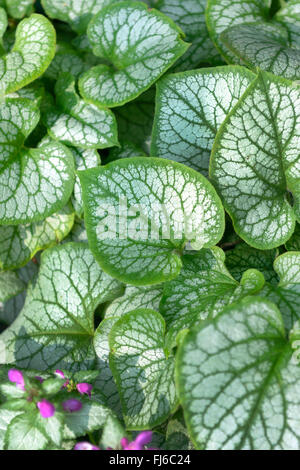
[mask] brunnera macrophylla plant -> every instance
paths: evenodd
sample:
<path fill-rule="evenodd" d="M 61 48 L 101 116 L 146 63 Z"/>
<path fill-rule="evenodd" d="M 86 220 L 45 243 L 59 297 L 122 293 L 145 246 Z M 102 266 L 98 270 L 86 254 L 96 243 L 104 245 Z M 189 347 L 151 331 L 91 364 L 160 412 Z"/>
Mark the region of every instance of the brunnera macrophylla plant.
<path fill-rule="evenodd" d="M 0 0 L 0 450 L 121 450 L 169 449 L 178 450 L 300 450 L 300 5 L 298 0 L 124 0 L 22 0 Z"/>

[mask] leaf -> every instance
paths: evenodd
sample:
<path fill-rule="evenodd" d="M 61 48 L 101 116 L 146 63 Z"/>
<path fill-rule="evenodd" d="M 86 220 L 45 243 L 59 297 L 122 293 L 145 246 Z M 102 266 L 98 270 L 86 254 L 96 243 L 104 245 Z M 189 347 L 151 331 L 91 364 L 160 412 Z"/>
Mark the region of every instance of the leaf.
<path fill-rule="evenodd" d="M 4 270 L 19 268 L 27 263 L 39 251 L 55 245 L 64 239 L 70 231 L 74 222 L 74 214 L 67 205 L 63 210 L 48 217 L 43 221 L 25 225 L 18 225 L 0 226 L 0 268 Z"/>
<path fill-rule="evenodd" d="M 56 83 L 55 89 L 56 97 L 56 108 L 46 109 L 44 116 L 44 120 L 49 133 L 53 138 L 61 141 L 66 144 L 86 149 L 92 148 L 93 149 L 110 147 L 118 144 L 116 121 L 112 112 L 107 109 L 101 109 L 93 104 L 88 104 L 84 101 L 80 99 L 75 90 L 75 81 L 71 74 L 67 73 L 62 73 Z"/>
<path fill-rule="evenodd" d="M 222 60 L 210 39 L 207 29 L 205 19 L 205 14 L 206 0 L 186 0 L 183 2 L 180 0 L 158 0 L 158 2 L 154 2 L 155 7 L 170 18 L 182 29 L 186 36 L 185 39 L 188 43 L 192 43 L 187 52 L 175 63 L 176 71 L 196 68 L 201 63 L 214 62 Z"/>
<path fill-rule="evenodd" d="M 286 249 L 289 251 L 300 251 L 300 226 L 297 222 L 296 226 L 295 231 L 292 236 L 285 244 Z"/>
<path fill-rule="evenodd" d="M 293 85 L 293 83 L 262 71 L 258 77 L 249 87 L 234 109 L 228 115 L 218 133 L 213 147 L 210 165 L 210 176 L 223 200 L 224 206 L 231 217 L 236 231 L 249 245 L 259 249 L 271 249 L 284 243 L 290 238 L 295 228 L 295 219 L 300 219 L 299 202 L 299 166 L 298 143 L 300 132 L 300 88 Z M 292 193 L 294 198 L 293 208 L 289 202 L 288 190 Z"/>
<path fill-rule="evenodd" d="M 111 0 L 70 0 L 67 2 L 63 2 L 60 0 L 43 0 L 41 2 L 46 13 L 50 18 L 54 18 L 64 22 L 68 22 L 72 29 L 78 33 L 84 33 L 90 21 L 96 13 L 98 13 L 103 7 L 111 2 Z"/>
<path fill-rule="evenodd" d="M 1 405 L 0 410 L 0 450 L 4 450 L 4 439 L 7 428 L 9 424 L 14 418 L 22 413 L 21 411 L 15 411 L 11 410 L 4 405 Z"/>
<path fill-rule="evenodd" d="M 69 243 L 64 245 L 55 247 L 44 252 L 38 278 L 28 291 L 25 305 L 17 320 L 0 337 L 6 363 L 15 363 L 17 367 L 31 368 L 39 370 L 52 370 L 58 368 L 73 371 L 91 369 L 95 363 L 96 358 L 92 343 L 94 334 L 93 315 L 97 306 L 119 295 L 120 289 L 120 284 L 102 272 L 86 245 Z"/>
<path fill-rule="evenodd" d="M 216 133 L 226 116 L 243 94 L 255 76 L 244 68 L 236 66 L 210 68 L 170 75 L 160 80 L 157 85 L 156 109 L 152 137 L 151 154 L 183 163 L 207 175 L 210 155 Z"/>
<path fill-rule="evenodd" d="M 90 168 L 98 167 L 101 164 L 100 157 L 97 151 L 93 149 L 87 149 L 87 150 L 76 148 L 71 148 L 74 158 L 77 171 L 81 171 Z M 73 196 L 71 197 L 71 201 L 76 213 L 81 218 L 83 214 L 83 209 L 82 192 L 78 175 L 76 175 Z"/>
<path fill-rule="evenodd" d="M 27 99 L 17 98 L 8 99 L 0 105 L 1 141 L 0 147 L 2 155 L 0 166 L 0 184 L 1 188 L 0 199 L 0 216 L 1 224 L 9 225 L 24 224 L 41 220 L 64 207 L 72 193 L 74 178 L 74 158 L 67 148 L 58 143 L 52 141 L 48 144 L 42 145 L 37 149 L 29 149 L 23 146 L 25 140 L 38 123 L 39 119 L 39 113 L 37 107 Z"/>
<path fill-rule="evenodd" d="M 155 311 L 144 309 L 139 309 L 121 317 L 111 330 L 109 341 L 111 350 L 110 365 L 118 387 L 121 399 L 124 418 L 127 429 L 141 430 L 154 427 L 165 421 L 170 414 L 176 410 L 177 402 L 174 380 L 174 361 L 172 357 L 167 358 L 164 346 L 164 340 L 165 326 L 163 318 Z"/>
<path fill-rule="evenodd" d="M 137 2 L 121 2 L 102 9 L 93 19 L 89 25 L 88 36 L 95 55 L 109 61 L 113 66 L 101 65 L 93 68 L 82 76 L 79 82 L 80 93 L 86 100 L 95 104 L 112 107 L 121 105 L 135 98 L 150 87 L 188 48 L 188 44 L 184 43 L 181 38 L 182 34 L 181 30 L 166 16 L 154 9 L 148 10 L 145 4 Z"/>
<path fill-rule="evenodd" d="M 108 406 L 117 413 L 120 411 L 120 399 L 112 373 L 109 364 L 109 335 L 113 325 L 117 322 L 119 318 L 129 312 L 136 309 L 147 309 L 158 310 L 159 306 L 159 302 L 162 294 L 162 286 L 157 286 L 137 287 L 131 286 L 127 286 L 124 294 L 120 297 L 112 301 L 105 311 L 105 318 L 100 324 L 95 332 L 94 343 L 95 350 L 98 357 L 98 368 L 100 372 L 97 382 L 97 386 L 103 393 L 107 401 Z"/>
<path fill-rule="evenodd" d="M 176 339 L 181 332 L 196 325 L 207 318 L 213 318 L 228 305 L 248 295 L 256 293 L 260 291 L 264 284 L 264 279 L 261 273 L 254 269 L 245 272 L 239 285 L 231 276 L 224 265 L 225 255 L 219 248 L 215 247 L 211 250 L 205 248 L 198 253 L 186 254 L 182 257 L 183 267 L 178 277 L 171 281 L 164 284 L 164 289 L 159 309 L 165 319 L 167 326 L 166 345 L 170 349 L 176 345 Z"/>
<path fill-rule="evenodd" d="M 156 284 L 174 278 L 179 274 L 181 267 L 180 251 L 190 239 L 200 248 L 214 246 L 220 239 L 224 229 L 224 216 L 223 209 L 213 187 L 204 177 L 193 170 L 176 163 L 159 159 L 142 157 L 118 160 L 103 167 L 87 170 L 79 174 L 82 185 L 86 227 L 91 250 L 102 268 L 111 275 L 122 281 L 135 285 Z"/>
<path fill-rule="evenodd" d="M 260 295 L 264 296 L 276 304 L 281 311 L 286 329 L 290 331 L 296 321 L 300 319 L 300 252 L 287 252 L 276 258 L 274 262 L 274 269 L 278 276 L 279 280 L 279 284 L 266 284 Z"/>
<path fill-rule="evenodd" d="M 3 46 L 3 37 L 8 25 L 8 21 L 6 11 L 2 8 L 0 8 L 0 51 L 1 55 L 4 51 Z"/>
<path fill-rule="evenodd" d="M 292 48 L 288 46 L 287 40 L 280 35 L 279 24 L 275 25 L 264 23 L 255 23 L 251 24 L 244 24 L 235 26 L 224 31 L 221 35 L 221 39 L 226 46 L 239 58 L 248 66 L 255 71 L 258 66 L 261 69 L 286 78 L 292 80 L 296 80 L 300 74 L 300 51 Z"/>
<path fill-rule="evenodd" d="M 77 79 L 80 78 L 78 77 L 90 67 L 85 63 L 76 49 L 72 48 L 69 44 L 61 43 L 61 42 L 57 44 L 56 54 L 54 58 L 45 73 L 43 77 L 54 80 L 58 79 L 60 74 L 68 72 Z"/>
<path fill-rule="evenodd" d="M 128 158 L 132 157 L 141 156 L 146 157 L 147 155 L 143 150 L 137 147 L 134 143 L 128 142 L 121 142 L 119 147 L 114 147 L 110 150 L 108 158 L 104 161 L 107 163 L 123 158 Z"/>
<path fill-rule="evenodd" d="M 235 57 L 222 42 L 220 36 L 223 31 L 233 26 L 240 24 L 254 22 L 269 19 L 269 10 L 272 0 L 207 0 L 206 17 L 207 26 L 212 40 L 219 51 L 226 60 L 228 62 L 236 61 Z"/>
<path fill-rule="evenodd" d="M 73 439 L 77 437 L 85 435 L 87 432 L 91 432 L 95 431 L 104 426 L 108 418 L 111 414 L 110 410 L 101 403 L 94 400 L 85 399 L 81 399 L 83 405 L 81 409 L 75 413 L 69 413 L 65 415 L 64 439 Z"/>
<path fill-rule="evenodd" d="M 300 8 L 298 0 L 291 0 L 282 8 L 281 8 L 275 16 L 275 20 L 283 24 L 283 26 L 288 30 L 289 40 L 291 47 L 300 48 L 300 27 L 299 23 L 300 19 Z"/>
<path fill-rule="evenodd" d="M 33 9 L 33 4 L 35 0 L 5 0 L 8 12 L 11 17 L 18 19 L 20 19 L 29 14 L 32 13 Z"/>
<path fill-rule="evenodd" d="M 14 92 L 28 84 L 42 75 L 49 65 L 55 54 L 55 42 L 56 40 L 54 28 L 47 18 L 38 14 L 34 14 L 19 23 L 16 32 L 16 38 L 14 46 L 11 52 L 4 57 L 0 58 L 0 86 L 1 94 Z"/>
<path fill-rule="evenodd" d="M 198 449 L 217 450 L 238 450 L 242 449 L 253 450 L 290 450 L 299 448 L 300 430 L 299 410 L 300 376 L 300 369 L 291 358 L 293 351 L 285 335 L 283 322 L 280 313 L 272 303 L 259 298 L 247 298 L 228 308 L 212 321 L 197 327 L 186 336 L 178 352 L 176 367 L 176 376 L 180 399 L 184 410 L 186 422 L 191 436 Z"/>
<path fill-rule="evenodd" d="M 230 273 L 236 280 L 240 281 L 244 272 L 249 269 L 258 269 L 265 277 L 266 281 L 272 284 L 277 284 L 279 278 L 273 268 L 273 263 L 277 255 L 277 250 L 264 250 L 264 251 L 255 249 L 249 246 L 245 243 L 241 243 L 232 250 L 226 251 L 226 265 Z"/>

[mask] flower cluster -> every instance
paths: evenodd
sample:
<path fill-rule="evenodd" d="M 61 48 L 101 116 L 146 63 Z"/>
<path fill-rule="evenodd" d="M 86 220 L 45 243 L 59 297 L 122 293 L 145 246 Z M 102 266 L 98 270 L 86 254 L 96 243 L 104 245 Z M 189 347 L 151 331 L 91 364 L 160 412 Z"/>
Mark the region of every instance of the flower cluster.
<path fill-rule="evenodd" d="M 66 388 L 65 389 L 70 392 L 76 390 L 82 395 L 87 394 L 91 399 L 92 385 L 84 382 L 82 383 L 75 384 L 71 381 L 65 377 L 64 373 L 60 370 L 56 370 L 55 373 L 56 376 L 62 379 L 66 379 L 62 386 L 62 389 Z M 43 418 L 51 418 L 55 413 L 56 409 L 53 403 L 51 403 L 48 399 L 43 398 L 36 402 L 36 405 L 39 410 L 40 414 Z M 25 380 L 22 372 L 16 369 L 10 369 L 8 372 L 8 378 L 10 382 L 15 383 L 18 388 L 26 392 L 25 385 Z M 63 410 L 70 413 L 80 411 L 82 407 L 81 401 L 75 398 L 71 398 L 62 402 L 62 406 Z M 34 378 L 42 384 L 45 380 L 41 377 L 37 376 Z M 29 395 L 28 400 L 32 401 L 33 397 Z"/>
<path fill-rule="evenodd" d="M 120 444 L 123 450 L 145 450 L 145 446 L 151 442 L 152 438 L 152 431 L 143 431 L 137 435 L 137 437 L 132 441 L 130 443 L 126 437 L 122 438 Z M 100 450 L 99 447 L 92 444 L 84 441 L 85 442 L 79 442 L 75 445 L 74 450 Z M 146 450 L 154 450 L 154 448 L 149 448 Z"/>

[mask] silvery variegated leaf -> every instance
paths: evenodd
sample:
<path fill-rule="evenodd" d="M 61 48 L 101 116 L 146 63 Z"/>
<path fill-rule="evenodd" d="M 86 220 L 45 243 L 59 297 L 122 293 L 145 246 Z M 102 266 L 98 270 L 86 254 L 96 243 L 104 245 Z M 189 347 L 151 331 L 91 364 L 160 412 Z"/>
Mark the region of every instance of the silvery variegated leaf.
<path fill-rule="evenodd" d="M 294 450 L 299 448 L 300 434 L 300 404 L 298 399 L 300 391 L 300 367 L 293 359 L 293 350 L 286 335 L 282 318 L 276 306 L 265 299 L 249 297 L 229 307 L 212 321 L 199 325 L 186 335 L 177 355 L 176 371 L 178 391 L 189 432 L 197 449 L 217 450 Z"/>
<path fill-rule="evenodd" d="M 141 157 L 118 160 L 103 167 L 88 170 L 79 173 L 82 187 L 86 226 L 90 248 L 103 270 L 125 283 L 136 285 L 156 284 L 176 277 L 179 273 L 182 265 L 181 256 L 182 248 L 191 241 L 197 249 L 214 246 L 221 238 L 224 228 L 224 212 L 214 188 L 202 175 L 183 165 L 162 159 Z"/>
<path fill-rule="evenodd" d="M 102 9 L 92 20 L 88 28 L 88 36 L 95 55 L 109 61 L 113 66 L 100 65 L 93 68 L 84 74 L 79 81 L 80 92 L 85 99 L 92 103 L 110 107 L 119 106 L 135 98 L 150 87 L 188 48 L 188 44 L 182 40 L 183 34 L 171 19 L 154 9 L 148 9 L 145 4 L 138 2 L 121 2 Z"/>
<path fill-rule="evenodd" d="M 223 201 L 224 206 L 231 217 L 237 234 L 253 247 L 260 249 L 271 249 L 286 242 L 294 232 L 296 220 L 300 220 L 299 198 L 300 194 L 300 169 L 299 150 L 300 122 L 300 87 L 289 81 L 266 72 L 261 72 L 226 118 L 218 133 L 213 147 L 210 165 L 210 176 Z M 294 196 L 292 202 L 289 192 Z"/>
<path fill-rule="evenodd" d="M 195 169 L 205 175 L 208 173 L 209 159 L 216 133 L 226 116 L 238 101 L 256 76 L 244 68 L 237 66 L 206 68 L 195 71 L 184 72 L 164 77 L 157 84 L 156 109 L 152 135 L 151 155 L 174 160 L 185 164 Z"/>
<path fill-rule="evenodd" d="M 278 12 L 275 17 L 275 20 L 279 22 L 287 29 L 289 38 L 289 42 L 292 47 L 299 49 L 300 47 L 300 6 L 298 0 L 289 0 Z"/>

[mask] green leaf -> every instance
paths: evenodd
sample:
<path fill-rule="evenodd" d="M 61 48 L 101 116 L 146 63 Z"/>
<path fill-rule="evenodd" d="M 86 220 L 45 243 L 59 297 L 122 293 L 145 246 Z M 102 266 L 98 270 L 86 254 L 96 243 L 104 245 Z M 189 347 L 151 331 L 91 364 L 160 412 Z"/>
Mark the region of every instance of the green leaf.
<path fill-rule="evenodd" d="M 282 37 L 280 33 L 279 24 L 275 25 L 266 23 L 254 23 L 252 24 L 244 24 L 235 26 L 224 31 L 221 35 L 221 39 L 226 46 L 244 63 L 255 71 L 257 67 L 294 81 L 300 76 L 300 51 L 287 46 L 287 39 Z"/>
<path fill-rule="evenodd" d="M 33 14 L 28 18 L 21 21 L 17 27 L 15 44 L 11 52 L 4 57 L 0 58 L 0 86 L 1 94 L 7 93 L 11 93 L 23 87 L 37 78 L 42 75 L 49 65 L 55 54 L 55 42 L 56 40 L 55 29 L 47 18 L 38 14 Z"/>
<path fill-rule="evenodd" d="M 273 284 L 266 284 L 260 295 L 267 297 L 270 300 L 275 303 L 280 310 L 282 314 L 285 325 L 288 331 L 293 327 L 296 321 L 300 319 L 300 252 L 288 252 L 276 258 L 274 262 L 274 269 L 279 278 L 279 282 L 277 285 Z"/>
<path fill-rule="evenodd" d="M 5 450 L 42 450 L 46 448 L 48 440 L 42 429 L 38 426 L 39 416 L 39 412 L 33 409 L 28 412 L 19 415 L 12 419 L 7 428 L 4 441 L 5 443 Z"/>
<path fill-rule="evenodd" d="M 72 48 L 69 44 L 60 42 L 59 44 L 58 42 L 55 56 L 50 65 L 46 71 L 43 77 L 54 80 L 58 79 L 60 74 L 67 72 L 69 73 L 77 79 L 80 78 L 78 77 L 90 67 L 85 63 L 76 49 Z"/>
<path fill-rule="evenodd" d="M 2 155 L 2 159 L 0 163 L 0 185 L 2 189 L 0 196 L 0 216 L 1 224 L 24 224 L 41 220 L 64 207 L 72 192 L 74 180 L 74 158 L 69 150 L 59 143 L 51 141 L 45 145 L 41 144 L 38 149 L 29 149 L 23 146 L 25 140 L 39 122 L 39 111 L 35 104 L 27 99 L 19 98 L 10 98 L 0 105 L 1 141 L 0 147 Z"/>
<path fill-rule="evenodd" d="M 22 279 L 20 279 L 17 273 L 12 271 L 5 272 L 0 272 L 0 302 L 4 302 L 15 296 L 21 292 L 26 288 L 26 285 Z"/>
<path fill-rule="evenodd" d="M 167 327 L 166 344 L 170 349 L 176 345 L 176 337 L 185 329 L 190 328 L 194 325 L 208 318 L 213 318 L 228 305 L 246 296 L 260 291 L 264 284 L 264 279 L 261 273 L 254 269 L 245 272 L 239 285 L 232 277 L 225 267 L 225 255 L 220 248 L 215 247 L 211 250 L 207 249 L 203 249 L 199 253 L 187 254 L 183 255 L 183 267 L 178 277 L 169 282 L 165 283 L 163 294 L 159 309 L 166 321 Z"/>
<path fill-rule="evenodd" d="M 188 45 L 181 40 L 182 32 L 168 17 L 153 9 L 149 10 L 145 4 L 137 2 L 121 2 L 102 9 L 93 19 L 89 25 L 88 36 L 95 55 L 108 60 L 113 66 L 101 65 L 93 68 L 82 76 L 79 82 L 80 92 L 87 101 L 104 106 L 119 106 L 135 98 L 150 87 L 188 48 Z"/>
<path fill-rule="evenodd" d="M 272 0 L 207 0 L 206 15 L 206 20 L 209 33 L 213 42 L 222 55 L 229 63 L 236 62 L 235 55 L 231 53 L 228 49 L 222 42 L 220 36 L 222 32 L 230 27 L 240 24 L 254 22 L 269 19 L 269 10 Z"/>
<path fill-rule="evenodd" d="M 105 449 L 109 448 L 114 449 L 120 449 L 121 445 L 120 443 L 122 438 L 126 435 L 125 429 L 117 419 L 117 418 L 112 415 L 107 417 L 108 418 L 104 426 L 101 437 L 101 446 Z"/>
<path fill-rule="evenodd" d="M 298 48 L 300 47 L 300 6 L 298 0 L 291 0 L 282 8 L 281 8 L 275 17 L 275 21 L 276 20 L 281 23 L 286 28 L 288 32 L 289 40 L 291 47 Z"/>
<path fill-rule="evenodd" d="M 240 281 L 244 272 L 249 269 L 257 269 L 263 274 L 266 281 L 272 284 L 277 284 L 279 278 L 273 268 L 273 263 L 278 253 L 276 249 L 272 250 L 258 250 L 251 247 L 245 243 L 240 243 L 233 249 L 226 252 L 226 265 L 230 273 L 236 280 Z"/>
<path fill-rule="evenodd" d="M 300 251 L 300 224 L 297 223 L 296 226 L 295 231 L 292 236 L 285 244 L 286 249 L 289 251 Z"/>
<path fill-rule="evenodd" d="M 143 150 L 137 147 L 134 143 L 128 142 L 121 142 L 119 147 L 115 147 L 110 150 L 108 158 L 105 160 L 107 164 L 108 163 L 122 158 L 127 158 L 141 156 L 146 157 L 147 155 Z"/>
<path fill-rule="evenodd" d="M 182 0 L 159 0 L 154 3 L 155 7 L 172 19 L 183 31 L 186 35 L 185 39 L 188 43 L 192 43 L 188 50 L 175 64 L 176 70 L 184 70 L 196 68 L 200 64 L 210 62 L 222 61 L 209 36 L 206 25 L 205 18 L 205 14 L 206 0 L 185 0 L 183 3 Z"/>
<path fill-rule="evenodd" d="M 181 265 L 180 252 L 189 241 L 194 241 L 198 248 L 214 246 L 220 239 L 224 229 L 224 216 L 223 209 L 213 187 L 204 177 L 193 170 L 177 163 L 160 159 L 143 157 L 118 160 L 103 167 L 87 170 L 79 174 L 82 186 L 86 226 L 90 247 L 101 267 L 112 276 L 122 281 L 135 285 L 155 284 L 174 278 L 180 273 Z"/>
<path fill-rule="evenodd" d="M 61 141 L 66 144 L 86 149 L 92 148 L 93 149 L 110 147 L 118 144 L 116 120 L 112 112 L 107 109 L 101 109 L 93 104 L 88 104 L 77 96 L 75 85 L 75 79 L 70 73 L 64 73 L 60 75 L 55 87 L 56 99 L 56 108 L 46 109 L 44 115 L 44 121 L 49 133 L 53 138 Z"/>
<path fill-rule="evenodd" d="M 96 401 L 83 398 L 81 401 L 83 405 L 81 409 L 75 413 L 69 413 L 65 415 L 64 438 L 67 439 L 73 439 L 77 437 L 85 435 L 87 432 L 91 432 L 95 431 L 104 426 L 107 421 L 108 417 L 111 415 L 111 411 L 101 403 Z"/>
<path fill-rule="evenodd" d="M 92 149 L 87 149 L 87 150 L 76 148 L 71 148 L 72 152 L 74 156 L 76 169 L 77 171 L 81 171 L 90 168 L 98 167 L 101 162 L 99 154 L 96 150 Z M 76 213 L 80 217 L 82 217 L 83 213 L 82 191 L 78 175 L 76 175 L 74 189 L 71 201 Z"/>
<path fill-rule="evenodd" d="M 106 309 L 105 312 L 105 318 L 112 317 L 120 317 L 124 314 L 130 312 L 131 310 L 143 308 L 144 309 L 158 310 L 160 300 L 162 295 L 163 289 L 163 285 L 155 285 L 153 286 L 142 286 L 138 287 L 132 286 L 126 286 L 124 294 L 120 297 L 112 301 Z"/>
<path fill-rule="evenodd" d="M 94 311 L 99 304 L 113 299 L 120 294 L 120 284 L 102 272 L 86 245 L 81 243 L 77 244 L 70 243 L 44 251 L 37 281 L 29 288 L 25 305 L 17 320 L 0 337 L 3 350 L 1 352 L 6 363 L 14 363 L 20 367 L 44 370 L 59 368 L 74 371 L 81 369 L 91 369 L 95 363 L 96 358 L 93 346 L 94 326 L 93 321 Z"/>
<path fill-rule="evenodd" d="M 152 137 L 151 154 L 183 163 L 207 175 L 210 154 L 217 131 L 227 115 L 243 94 L 255 76 L 244 68 L 236 66 L 227 66 L 199 70 L 170 75 L 158 82 L 157 86 L 156 109 Z"/>
<path fill-rule="evenodd" d="M 8 12 L 9 15 L 14 18 L 19 19 L 23 18 L 25 15 L 29 15 L 33 10 L 33 4 L 35 0 L 5 0 Z"/>
<path fill-rule="evenodd" d="M 23 413 L 21 412 L 23 411 L 15 411 L 10 409 L 5 405 L 0 406 L 0 450 L 4 450 L 4 439 L 7 428 L 10 422 L 17 416 Z"/>
<path fill-rule="evenodd" d="M 293 351 L 285 336 L 283 321 L 279 312 L 274 304 L 259 298 L 247 298 L 228 308 L 214 320 L 197 327 L 186 336 L 178 352 L 176 368 L 177 386 L 190 434 L 197 448 L 211 450 L 237 450 L 241 449 L 254 450 L 299 450 L 300 430 L 300 407 L 298 398 L 300 391 L 300 368 L 292 360 Z"/>
<path fill-rule="evenodd" d="M 156 311 L 141 309 L 132 312 L 121 317 L 112 329 L 109 340 L 111 352 L 110 359 L 110 365 L 118 387 L 122 404 L 123 413 L 127 429 L 142 430 L 146 428 L 151 428 L 165 421 L 170 414 L 176 410 L 177 400 L 174 381 L 174 357 L 167 358 L 164 344 L 165 324 L 163 319 Z"/>
<path fill-rule="evenodd" d="M 299 176 L 299 161 L 298 143 L 300 132 L 300 88 L 288 81 L 262 71 L 226 118 L 217 135 L 212 152 L 210 164 L 210 176 L 223 200 L 224 206 L 233 221 L 235 229 L 239 236 L 252 246 L 259 249 L 271 249 L 284 243 L 290 238 L 295 228 L 295 219 L 300 218 L 299 199 L 300 195 Z M 288 190 L 292 193 L 294 198 L 293 208 L 289 202 Z"/>
<path fill-rule="evenodd" d="M 1 55 L 4 51 L 3 46 L 3 37 L 8 25 L 8 21 L 6 11 L 2 8 L 0 8 L 0 51 Z"/>
<path fill-rule="evenodd" d="M 95 14 L 99 12 L 103 7 L 111 2 L 111 0 L 71 0 L 64 2 L 61 0 L 42 0 L 43 7 L 47 15 L 51 18 L 57 19 L 61 21 L 68 22 L 74 31 L 81 34 L 85 32 L 88 24 Z"/>
<path fill-rule="evenodd" d="M 4 270 L 19 268 L 27 263 L 39 251 L 55 245 L 64 239 L 70 231 L 74 222 L 74 214 L 67 205 L 63 210 L 48 217 L 43 221 L 25 225 L 0 226 L 0 268 Z"/>

